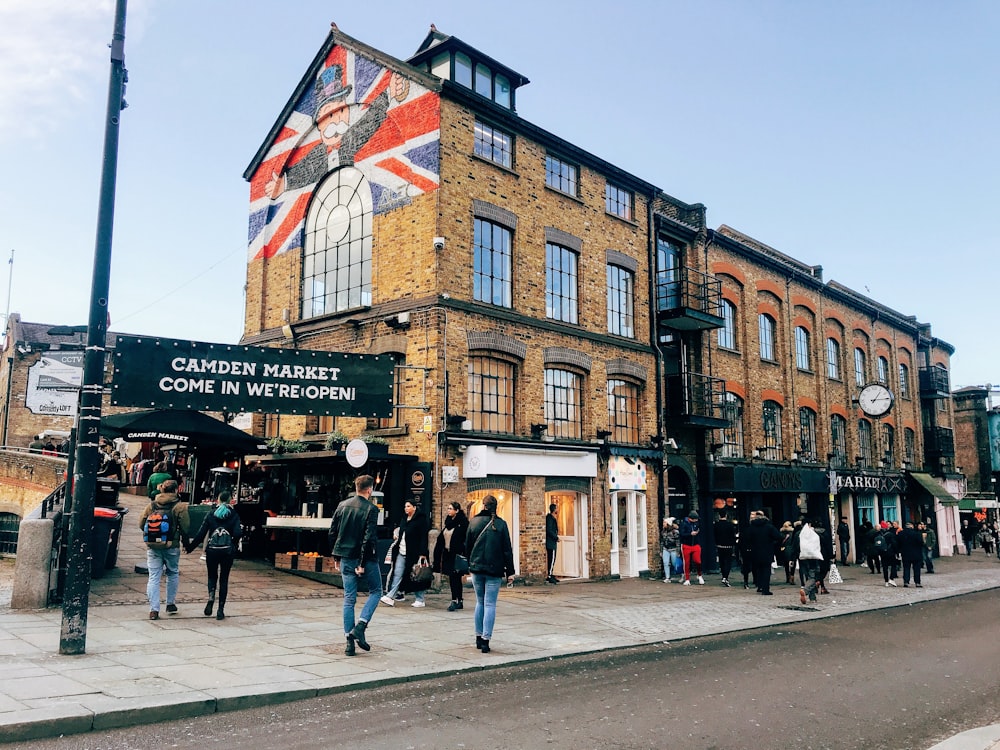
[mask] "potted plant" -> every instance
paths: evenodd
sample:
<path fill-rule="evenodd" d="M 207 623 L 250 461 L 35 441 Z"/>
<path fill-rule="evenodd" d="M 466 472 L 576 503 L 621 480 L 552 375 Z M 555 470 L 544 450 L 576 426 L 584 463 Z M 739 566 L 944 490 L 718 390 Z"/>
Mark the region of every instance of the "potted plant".
<path fill-rule="evenodd" d="M 348 442 L 350 441 L 350 437 L 346 433 L 336 430 L 328 434 L 324 446 L 325 450 L 330 451 L 342 451 Z"/>
<path fill-rule="evenodd" d="M 303 443 L 297 440 L 289 440 L 279 436 L 269 439 L 267 444 L 272 453 L 278 454 L 299 453 L 307 451 L 308 447 Z"/>

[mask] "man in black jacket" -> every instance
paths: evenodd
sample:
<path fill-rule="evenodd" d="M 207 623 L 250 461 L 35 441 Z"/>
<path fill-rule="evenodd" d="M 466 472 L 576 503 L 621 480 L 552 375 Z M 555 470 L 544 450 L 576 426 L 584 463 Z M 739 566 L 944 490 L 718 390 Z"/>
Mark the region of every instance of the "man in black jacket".
<path fill-rule="evenodd" d="M 759 593 L 763 595 L 773 595 L 770 590 L 771 564 L 774 558 L 776 548 L 781 539 L 781 535 L 771 522 L 764 510 L 759 510 L 756 517 L 751 521 L 746 533 L 749 535 L 748 544 L 752 556 L 754 576 Z"/>
<path fill-rule="evenodd" d="M 733 522 L 728 519 L 726 509 L 722 508 L 718 512 L 718 520 L 714 523 L 713 528 L 721 575 L 721 584 L 726 587 L 730 586 L 729 578 L 736 542 L 736 527 Z"/>
<path fill-rule="evenodd" d="M 549 512 L 546 516 L 546 536 L 545 543 L 547 563 L 547 572 L 546 581 L 551 584 L 557 584 L 558 580 L 554 574 L 554 567 L 555 563 L 559 537 L 558 522 L 556 516 L 557 504 L 550 504 L 549 508 Z"/>
<path fill-rule="evenodd" d="M 361 475 L 355 479 L 356 494 L 339 505 L 334 514 L 329 534 L 332 552 L 342 576 L 344 585 L 343 618 L 346 641 L 345 655 L 352 656 L 356 655 L 355 642 L 365 651 L 370 650 L 365 631 L 378 605 L 382 592 L 381 572 L 376 557 L 376 545 L 378 508 L 370 500 L 375 481 L 371 475 Z M 368 589 L 368 596 L 359 619 L 355 624 L 355 605 L 357 598 L 358 576 L 364 576 Z"/>

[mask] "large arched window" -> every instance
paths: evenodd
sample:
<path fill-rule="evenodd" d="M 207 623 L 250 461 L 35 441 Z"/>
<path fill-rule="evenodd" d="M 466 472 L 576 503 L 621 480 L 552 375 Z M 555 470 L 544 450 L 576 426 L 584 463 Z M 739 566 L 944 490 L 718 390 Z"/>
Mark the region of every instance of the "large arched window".
<path fill-rule="evenodd" d="M 809 349 L 810 343 L 810 337 L 809 332 L 805 327 L 799 326 L 794 330 L 795 340 L 795 347 L 796 365 L 798 369 L 807 371 L 811 369 L 810 353 Z"/>
<path fill-rule="evenodd" d="M 371 305 L 372 223 L 373 206 L 371 190 L 364 175 L 354 167 L 343 167 L 329 175 L 316 190 L 306 218 L 302 274 L 302 319 Z"/>
<path fill-rule="evenodd" d="M 844 468 L 847 464 L 847 423 L 845 418 L 841 415 L 833 414 L 830 418 L 831 446 L 831 452 L 829 458 L 829 463 L 832 468 Z"/>
<path fill-rule="evenodd" d="M 759 314 L 759 332 L 760 358 L 769 361 L 776 361 L 775 350 L 775 330 L 776 328 L 774 319 L 765 313 Z"/>
<path fill-rule="evenodd" d="M 609 379 L 607 383 L 608 409 L 608 428 L 612 433 L 610 438 L 613 442 L 635 444 L 639 443 L 639 386 L 627 381 L 618 379 Z"/>
<path fill-rule="evenodd" d="M 736 322 L 736 308 L 730 301 L 723 299 L 721 306 L 721 310 L 723 322 L 723 326 L 718 329 L 717 338 L 717 342 L 719 347 L 733 350 L 737 349 L 735 328 Z"/>
<path fill-rule="evenodd" d="M 855 381 L 856 385 L 861 386 L 866 384 L 867 380 L 867 373 L 866 356 L 864 350 L 860 348 L 855 348 L 854 353 L 854 361 Z"/>
<path fill-rule="evenodd" d="M 566 369 L 546 368 L 544 372 L 544 409 L 548 437 L 580 439 L 582 435 L 582 376 Z"/>
<path fill-rule="evenodd" d="M 840 379 L 841 364 L 840 361 L 840 344 L 835 338 L 828 338 L 826 344 L 827 374 L 828 378 L 836 380 Z"/>
<path fill-rule="evenodd" d="M 816 412 L 809 408 L 802 406 L 799 410 L 799 445 L 798 452 L 800 460 L 808 462 L 813 462 L 817 461 L 817 443 Z"/>
<path fill-rule="evenodd" d="M 895 430 L 893 426 L 887 423 L 883 423 L 883 442 L 884 452 L 882 458 L 886 467 L 891 468 L 895 466 L 896 459 Z"/>
<path fill-rule="evenodd" d="M 910 398 L 910 380 L 909 369 L 907 365 L 903 363 L 899 363 L 899 395 L 901 398 L 908 399 Z"/>
<path fill-rule="evenodd" d="M 859 449 L 858 462 L 859 468 L 868 469 L 874 468 L 873 461 L 874 452 L 872 427 L 869 421 L 863 419 L 858 422 L 858 433 Z"/>
<path fill-rule="evenodd" d="M 914 469 L 916 452 L 915 431 L 908 427 L 904 429 L 904 462 L 907 464 L 906 468 Z"/>
<path fill-rule="evenodd" d="M 475 356 L 470 358 L 468 366 L 468 416 L 472 423 L 472 429 L 478 431 L 504 433 L 514 433 L 515 383 L 515 365 L 508 361 L 488 356 Z"/>
<path fill-rule="evenodd" d="M 879 356 L 877 359 L 877 379 L 879 383 L 889 385 L 889 363 L 887 358 L 883 356 Z"/>

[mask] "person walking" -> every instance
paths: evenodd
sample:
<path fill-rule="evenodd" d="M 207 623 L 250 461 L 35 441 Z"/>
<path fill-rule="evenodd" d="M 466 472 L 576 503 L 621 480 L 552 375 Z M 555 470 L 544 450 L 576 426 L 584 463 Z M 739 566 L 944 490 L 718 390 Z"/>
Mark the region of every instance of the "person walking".
<path fill-rule="evenodd" d="M 175 480 L 169 479 L 161 483 L 157 495 L 141 514 L 139 521 L 147 547 L 147 568 L 148 572 L 147 597 L 150 607 L 149 620 L 159 620 L 161 598 L 161 581 L 165 570 L 167 579 L 166 600 L 166 609 L 169 614 L 177 614 L 176 598 L 179 586 L 179 565 L 181 546 L 188 538 L 190 522 L 188 503 L 180 501 L 177 494 L 178 486 Z"/>
<path fill-rule="evenodd" d="M 470 548 L 469 558 L 476 600 L 474 620 L 477 647 L 483 653 L 489 653 L 492 635 L 495 624 L 497 599 L 502 582 L 508 581 L 515 571 L 511 538 L 506 522 L 497 516 L 497 500 L 492 494 L 484 497 L 482 510 L 470 521 L 466 545 Z"/>
<path fill-rule="evenodd" d="M 546 528 L 545 543 L 547 566 L 547 572 L 546 581 L 551 584 L 558 584 L 558 580 L 554 574 L 554 568 L 558 546 L 559 536 L 558 520 L 556 516 L 557 504 L 549 504 L 549 511 L 546 516 Z"/>
<path fill-rule="evenodd" d="M 721 575 L 721 586 L 730 587 L 729 576 L 732 566 L 737 534 L 736 526 L 728 518 L 726 510 L 724 507 L 718 511 L 718 520 L 713 524 L 713 528 Z"/>
<path fill-rule="evenodd" d="M 921 568 L 923 557 L 923 543 L 922 536 L 911 522 L 907 522 L 896 537 L 903 568 L 903 585 L 908 588 L 912 570 L 913 580 L 916 587 L 921 587 Z"/>
<path fill-rule="evenodd" d="M 206 515 L 197 534 L 185 546 L 185 550 L 188 555 L 201 544 L 203 540 L 208 539 L 205 554 L 207 573 L 208 598 L 204 611 L 205 617 L 212 614 L 218 590 L 218 609 L 216 615 L 217 620 L 225 619 L 224 609 L 227 600 L 229 578 L 239 541 L 242 536 L 242 528 L 240 519 L 233 506 L 234 501 L 230 492 L 224 491 L 219 495 L 217 507 L 213 512 Z"/>
<path fill-rule="evenodd" d="M 694 571 L 699 585 L 704 585 L 705 583 L 702 573 L 702 567 L 700 537 L 700 525 L 699 514 L 697 510 L 692 509 L 679 525 L 679 535 L 681 546 L 681 551 L 684 568 L 684 578 L 683 585 L 687 586 L 691 585 L 690 577 Z"/>
<path fill-rule="evenodd" d="M 934 574 L 933 555 L 937 542 L 936 533 L 930 524 L 921 523 L 918 528 L 922 535 L 923 549 L 923 557 L 924 565 L 928 574 Z"/>
<path fill-rule="evenodd" d="M 880 533 L 880 529 L 873 526 L 866 531 L 864 539 L 867 562 L 870 572 L 870 574 L 881 573 L 881 555 L 876 543 L 876 541 Z"/>
<path fill-rule="evenodd" d="M 797 561 L 793 551 L 793 538 L 795 533 L 795 529 L 791 522 L 786 520 L 779 530 L 781 537 L 780 547 L 782 551 L 782 557 L 786 581 L 786 584 L 794 585 L 794 577 Z"/>
<path fill-rule="evenodd" d="M 369 500 L 375 485 L 372 475 L 360 475 L 355 480 L 355 495 L 339 504 L 334 513 L 329 533 L 330 544 L 336 567 L 340 570 L 344 587 L 343 610 L 343 625 L 346 639 L 345 656 L 356 656 L 355 643 L 367 652 L 371 649 L 365 634 L 377 607 L 382 593 L 381 573 L 376 554 L 378 507 Z M 368 589 L 368 595 L 359 619 L 355 622 L 355 607 L 357 598 L 359 577 L 363 577 Z"/>
<path fill-rule="evenodd" d="M 850 550 L 850 541 L 851 537 L 850 526 L 846 516 L 842 516 L 837 527 L 837 537 L 841 560 L 841 564 L 845 566 L 849 565 L 847 558 Z"/>
<path fill-rule="evenodd" d="M 876 536 L 874 542 L 875 548 L 880 558 L 885 587 L 896 587 L 895 579 L 898 571 L 896 560 L 898 548 L 895 529 L 886 521 L 881 521 L 880 530 Z"/>
<path fill-rule="evenodd" d="M 412 570 L 417 563 L 424 565 L 428 564 L 429 524 L 427 516 L 420 512 L 420 504 L 416 498 L 412 498 L 404 503 L 404 515 L 400 523 L 397 536 L 390 549 L 392 564 L 388 577 L 390 582 L 389 589 L 381 601 L 389 606 L 395 606 L 395 602 L 405 600 L 405 593 L 413 592 L 416 598 L 411 607 L 420 608 L 426 607 L 425 594 L 426 586 L 416 584 L 412 579 Z M 404 595 L 397 599 L 397 594 Z"/>
<path fill-rule="evenodd" d="M 664 582 L 668 583 L 672 582 L 672 576 L 676 563 L 680 558 L 678 525 L 673 517 L 665 517 L 662 523 L 660 533 L 660 544 L 664 573 Z"/>
<path fill-rule="evenodd" d="M 743 589 L 748 590 L 750 586 L 750 578 L 754 571 L 753 564 L 753 554 L 750 544 L 751 535 L 748 532 L 749 524 L 751 524 L 757 516 L 758 511 L 749 511 L 748 526 L 741 528 L 737 536 L 737 548 L 739 553 L 741 570 L 743 581 Z M 753 585 L 757 585 L 755 580 Z"/>
<path fill-rule="evenodd" d="M 966 552 L 967 556 L 971 556 L 971 552 L 974 544 L 975 534 L 975 530 L 970 524 L 968 519 L 963 519 L 961 523 L 960 535 L 966 548 Z"/>
<path fill-rule="evenodd" d="M 758 593 L 769 596 L 774 594 L 770 590 L 771 564 L 774 559 L 776 547 L 781 542 L 781 536 L 768 517 L 764 510 L 758 510 L 756 516 L 751 522 L 746 532 L 749 538 L 748 542 L 753 564 L 753 571 Z"/>
<path fill-rule="evenodd" d="M 447 611 L 463 610 L 463 585 L 464 573 L 455 572 L 455 556 L 467 554 L 465 544 L 469 521 L 459 502 L 453 501 L 447 506 L 444 528 L 438 536 L 435 545 L 433 556 L 435 572 L 448 577 L 452 601 Z"/>
<path fill-rule="evenodd" d="M 832 541 L 827 537 L 828 549 L 824 549 L 823 537 L 816 531 L 813 521 L 805 520 L 795 538 L 793 547 L 806 583 L 799 591 L 800 603 L 804 605 L 807 601 L 815 604 L 822 579 L 820 571 L 822 561 L 833 557 Z"/>
<path fill-rule="evenodd" d="M 175 479 L 175 473 L 171 464 L 165 460 L 161 460 L 153 466 L 152 473 L 147 481 L 147 496 L 152 500 L 162 491 L 160 485 L 168 479 Z"/>
<path fill-rule="evenodd" d="M 819 593 L 826 595 L 830 593 L 825 585 L 825 580 L 831 568 L 831 564 L 836 558 L 836 553 L 834 549 L 832 533 L 825 527 L 823 516 L 817 516 L 813 522 L 813 529 L 820 536 L 821 542 L 821 547 L 824 553 L 824 557 L 820 560 L 820 566 L 818 582 Z"/>

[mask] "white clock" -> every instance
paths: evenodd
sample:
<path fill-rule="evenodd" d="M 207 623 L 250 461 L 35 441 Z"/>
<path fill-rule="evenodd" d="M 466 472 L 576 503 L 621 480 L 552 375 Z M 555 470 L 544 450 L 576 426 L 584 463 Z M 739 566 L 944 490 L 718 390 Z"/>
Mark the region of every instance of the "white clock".
<path fill-rule="evenodd" d="M 863 413 L 871 417 L 882 417 L 890 411 L 894 402 L 894 396 L 891 390 L 883 384 L 874 383 L 864 386 L 858 395 L 858 404 Z"/>

